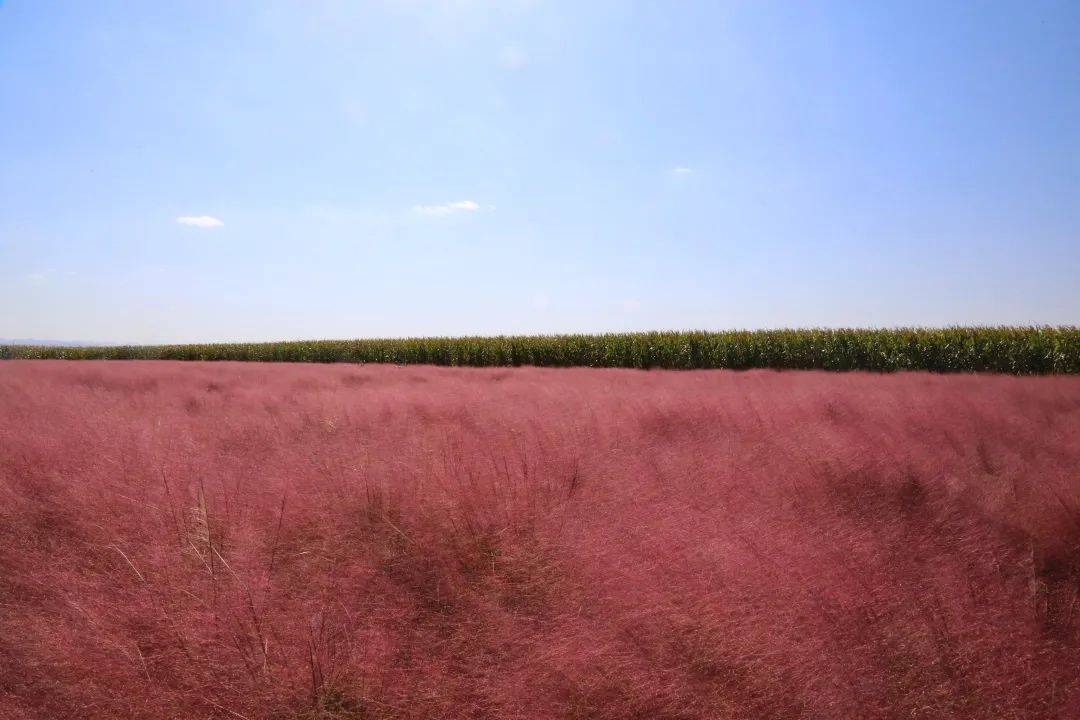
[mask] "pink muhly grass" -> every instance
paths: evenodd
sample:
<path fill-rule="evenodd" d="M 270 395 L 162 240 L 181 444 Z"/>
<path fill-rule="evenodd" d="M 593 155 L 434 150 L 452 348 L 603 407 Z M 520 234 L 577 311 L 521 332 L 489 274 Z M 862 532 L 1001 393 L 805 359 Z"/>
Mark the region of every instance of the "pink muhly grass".
<path fill-rule="evenodd" d="M 86 364 L 12 361 L 0 364 L 0 718 L 571 718 L 583 720 L 734 718 L 1076 718 L 1080 709 L 1080 378 L 790 372 L 567 370 L 118 362 Z"/>

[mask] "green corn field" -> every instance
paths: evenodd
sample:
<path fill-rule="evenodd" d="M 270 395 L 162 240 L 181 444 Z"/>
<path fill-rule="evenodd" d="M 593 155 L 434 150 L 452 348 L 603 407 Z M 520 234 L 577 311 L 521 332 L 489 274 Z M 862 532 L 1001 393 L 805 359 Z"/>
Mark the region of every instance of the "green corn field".
<path fill-rule="evenodd" d="M 535 336 L 453 337 L 88 347 L 0 345 L 0 358 L 13 359 L 123 360 L 147 359 L 221 361 L 320 362 L 420 364 L 451 366 L 514 366 L 658 368 L 679 369 L 748 368 L 893 371 L 920 370 L 939 372 L 989 372 L 1021 374 L 1080 373 L 1080 326 L 1059 327 L 958 327 L 942 329 L 795 329 L 717 332 L 685 331 Z"/>

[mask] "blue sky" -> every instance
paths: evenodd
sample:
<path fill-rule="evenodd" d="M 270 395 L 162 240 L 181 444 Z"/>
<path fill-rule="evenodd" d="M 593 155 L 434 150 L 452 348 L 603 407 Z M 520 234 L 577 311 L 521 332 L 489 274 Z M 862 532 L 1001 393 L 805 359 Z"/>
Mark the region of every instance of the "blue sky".
<path fill-rule="evenodd" d="M 116 1 L 7 0 L 0 5 L 0 336 L 142 342 L 657 329 L 982 324 L 1077 324 L 1080 315 L 1080 2 L 680 2 L 485 0 L 129 3 Z"/>

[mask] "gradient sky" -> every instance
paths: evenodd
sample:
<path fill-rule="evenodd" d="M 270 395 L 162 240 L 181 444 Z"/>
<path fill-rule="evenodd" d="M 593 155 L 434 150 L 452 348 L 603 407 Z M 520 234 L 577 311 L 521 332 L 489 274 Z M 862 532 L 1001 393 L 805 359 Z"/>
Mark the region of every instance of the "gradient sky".
<path fill-rule="evenodd" d="M 0 337 L 139 342 L 699 328 L 985 324 L 1075 324 L 1080 322 L 1080 2 L 672 2 L 504 0 L 386 2 L 225 0 L 162 2 L 7 0 L 0 4 Z"/>

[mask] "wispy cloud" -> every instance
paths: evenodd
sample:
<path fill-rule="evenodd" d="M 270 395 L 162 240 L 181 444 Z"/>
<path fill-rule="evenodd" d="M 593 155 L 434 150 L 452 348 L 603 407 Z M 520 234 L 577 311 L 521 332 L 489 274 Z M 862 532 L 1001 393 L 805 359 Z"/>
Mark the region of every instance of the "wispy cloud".
<path fill-rule="evenodd" d="M 204 215 L 200 216 L 182 216 L 176 218 L 176 222 L 183 225 L 191 226 L 201 228 L 214 228 L 223 226 L 225 224 L 219 219 L 211 216 Z"/>
<path fill-rule="evenodd" d="M 368 110 L 366 105 L 356 100 L 346 100 L 342 106 L 342 110 L 347 119 L 353 124 L 357 126 L 362 126 L 367 123 L 369 116 Z"/>
<path fill-rule="evenodd" d="M 443 216 L 461 212 L 474 212 L 480 209 L 480 205 L 472 200 L 464 200 L 433 205 L 417 205 L 413 207 L 413 212 L 424 215 L 431 216 Z"/>
<path fill-rule="evenodd" d="M 624 299 L 621 303 L 621 305 L 624 310 L 631 311 L 635 310 L 641 307 L 641 303 L 640 300 L 634 299 Z"/>
<path fill-rule="evenodd" d="M 514 45 L 503 47 L 500 57 L 500 64 L 505 68 L 512 70 L 516 70 L 525 66 L 528 59 L 526 53 L 521 47 Z"/>
<path fill-rule="evenodd" d="M 695 171 L 691 168 L 686 166 L 676 166 L 671 169 L 671 173 L 677 175 L 688 175 L 693 173 Z"/>
<path fill-rule="evenodd" d="M 51 267 L 26 275 L 26 280 L 32 283 L 37 284 L 44 283 L 52 280 L 58 273 L 57 269 Z M 66 276 L 74 276 L 74 271 L 67 271 L 63 273 Z"/>

